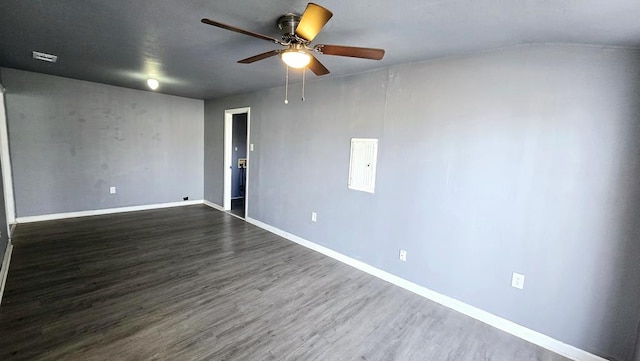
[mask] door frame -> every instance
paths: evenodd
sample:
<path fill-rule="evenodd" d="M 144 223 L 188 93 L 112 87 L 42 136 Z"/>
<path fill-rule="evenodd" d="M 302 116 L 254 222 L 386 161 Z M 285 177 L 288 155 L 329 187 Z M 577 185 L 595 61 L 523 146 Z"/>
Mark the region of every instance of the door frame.
<path fill-rule="evenodd" d="M 7 231 L 10 236 L 10 224 L 16 223 L 15 204 L 12 171 L 8 137 L 8 132 L 5 102 L 5 90 L 0 83 L 0 145 L 1 171 L 3 179 L 5 203 L 5 209 L 7 221 Z"/>
<path fill-rule="evenodd" d="M 233 122 L 233 115 L 240 114 L 247 114 L 247 123 L 246 156 L 247 162 L 245 172 L 245 189 L 244 193 L 245 201 L 245 207 L 244 218 L 246 219 L 248 215 L 249 191 L 250 159 L 250 123 L 250 107 L 241 107 L 243 108 L 226 109 L 224 115 L 224 172 L 223 207 L 225 211 L 231 210 L 231 206 L 232 164 L 233 146 L 232 142 Z"/>

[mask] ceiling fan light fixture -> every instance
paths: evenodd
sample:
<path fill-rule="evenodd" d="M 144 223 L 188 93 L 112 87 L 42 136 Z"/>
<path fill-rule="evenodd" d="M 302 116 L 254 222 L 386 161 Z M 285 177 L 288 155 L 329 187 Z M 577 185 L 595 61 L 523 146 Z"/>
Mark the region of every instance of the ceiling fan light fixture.
<path fill-rule="evenodd" d="M 282 61 L 290 67 L 298 69 L 306 67 L 311 61 L 311 56 L 307 53 L 301 50 L 289 50 L 281 53 L 281 57 Z"/>
<path fill-rule="evenodd" d="M 159 85 L 159 84 L 158 80 L 151 78 L 150 77 L 147 81 L 147 85 L 148 85 L 150 89 L 154 90 L 158 89 Z"/>

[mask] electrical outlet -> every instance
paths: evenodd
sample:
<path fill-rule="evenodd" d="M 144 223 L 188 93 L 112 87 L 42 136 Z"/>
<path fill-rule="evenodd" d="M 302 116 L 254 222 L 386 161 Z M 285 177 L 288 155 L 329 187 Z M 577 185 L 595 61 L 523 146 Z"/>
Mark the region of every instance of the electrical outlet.
<path fill-rule="evenodd" d="M 318 221 L 317 220 L 317 216 L 316 212 L 312 212 L 311 215 L 311 220 L 314 222 Z"/>
<path fill-rule="evenodd" d="M 511 282 L 512 287 L 520 289 L 523 289 L 525 280 L 525 275 L 514 272 L 512 276 L 512 284 Z"/>
<path fill-rule="evenodd" d="M 407 260 L 407 251 L 402 249 L 400 249 L 399 253 L 399 257 L 400 261 L 406 262 Z"/>
<path fill-rule="evenodd" d="M 250 151 L 253 152 L 254 150 L 254 144 L 250 144 Z"/>
<path fill-rule="evenodd" d="M 109 192 L 110 190 L 110 194 L 115 194 L 116 192 L 116 188 L 115 186 L 111 186 Z"/>

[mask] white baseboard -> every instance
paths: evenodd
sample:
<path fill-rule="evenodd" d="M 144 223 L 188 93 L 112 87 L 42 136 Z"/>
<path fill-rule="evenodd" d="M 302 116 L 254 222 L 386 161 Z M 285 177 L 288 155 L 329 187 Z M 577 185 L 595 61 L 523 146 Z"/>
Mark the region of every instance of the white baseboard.
<path fill-rule="evenodd" d="M 3 260 L 2 262 L 2 266 L 0 270 L 0 303 L 1 305 L 3 294 L 4 294 L 5 286 L 8 274 L 13 247 L 12 243 L 10 241 L 7 245 Z"/>
<path fill-rule="evenodd" d="M 216 204 L 205 200 L 203 203 L 208 206 L 215 209 L 226 213 L 231 216 L 235 217 L 244 221 L 245 219 L 242 217 L 225 210 L 224 209 L 222 206 Z"/>
<path fill-rule="evenodd" d="M 242 217 L 230 212 L 231 211 L 226 210 L 221 206 L 217 204 L 204 200 L 203 203 L 208 206 L 215 209 L 226 213 L 231 216 L 235 217 L 244 221 L 246 219 Z"/>
<path fill-rule="evenodd" d="M 219 205 L 206 200 L 204 200 L 203 203 L 204 204 L 210 207 L 218 210 L 224 212 L 226 212 L 224 208 L 223 207 Z"/>
<path fill-rule="evenodd" d="M 148 205 L 123 207 L 104 209 L 63 213 L 50 214 L 35 216 L 20 217 L 16 218 L 16 223 L 28 223 L 62 219 L 92 216 L 128 212 L 157 209 L 192 205 L 199 204 L 203 204 L 204 200 L 193 200 L 189 201 L 183 201 Z"/>
<path fill-rule="evenodd" d="M 348 265 L 421 296 L 494 327 L 508 333 L 576 361 L 608 361 L 603 358 L 562 342 L 513 322 L 467 304 L 424 287 L 345 255 L 282 230 L 247 216 L 246 221 L 275 234 Z M 222 208 L 217 205 L 216 209 Z"/>

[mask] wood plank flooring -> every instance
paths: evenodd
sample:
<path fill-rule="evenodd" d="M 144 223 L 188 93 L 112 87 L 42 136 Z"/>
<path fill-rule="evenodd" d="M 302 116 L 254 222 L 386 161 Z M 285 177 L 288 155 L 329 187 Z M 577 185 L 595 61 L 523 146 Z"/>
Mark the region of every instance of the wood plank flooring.
<path fill-rule="evenodd" d="M 0 360 L 71 360 L 324 360 L 429 360 L 560 361 L 564 358 L 267 232 L 225 213 L 201 205 L 177 208 L 19 225 L 14 236 L 15 247 L 4 301 L 0 311 Z"/>

